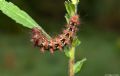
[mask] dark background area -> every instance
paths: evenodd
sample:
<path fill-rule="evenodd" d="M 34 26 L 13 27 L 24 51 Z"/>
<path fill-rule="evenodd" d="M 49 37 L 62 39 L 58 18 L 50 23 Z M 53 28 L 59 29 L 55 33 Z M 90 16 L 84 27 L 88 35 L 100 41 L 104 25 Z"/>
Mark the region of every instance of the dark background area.
<path fill-rule="evenodd" d="M 88 59 L 82 68 L 81 72 L 76 75 L 77 76 L 104 76 L 107 74 L 117 74 L 117 76 L 120 76 L 120 0 L 81 0 L 78 9 L 79 15 L 80 13 L 81 24 L 79 28 L 78 36 L 82 43 L 81 44 L 77 49 L 76 52 L 76 61 L 81 59 L 85 57 Z M 49 52 L 45 52 L 44 54 L 40 53 L 39 49 L 34 47 L 30 41 L 31 30 L 22 26 L 21 25 L 16 23 L 8 17 L 1 12 L 0 13 L 0 76 L 68 76 L 68 59 L 64 54 L 64 52 L 55 52 L 52 56 Z M 64 16 L 66 11 L 65 12 L 64 1 L 66 0 L 7 0 L 12 2 L 28 13 L 37 22 L 44 28 L 44 30 L 52 36 L 54 36 L 60 33 L 63 28 L 64 28 L 65 20 Z"/>

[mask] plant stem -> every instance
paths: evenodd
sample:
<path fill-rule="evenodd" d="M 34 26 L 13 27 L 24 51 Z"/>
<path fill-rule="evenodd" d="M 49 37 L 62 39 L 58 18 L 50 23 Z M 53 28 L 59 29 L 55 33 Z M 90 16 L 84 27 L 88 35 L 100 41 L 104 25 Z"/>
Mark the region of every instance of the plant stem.
<path fill-rule="evenodd" d="M 74 76 L 74 67 L 75 55 L 75 47 L 72 46 L 70 49 L 70 56 L 71 54 L 69 61 L 69 76 Z"/>

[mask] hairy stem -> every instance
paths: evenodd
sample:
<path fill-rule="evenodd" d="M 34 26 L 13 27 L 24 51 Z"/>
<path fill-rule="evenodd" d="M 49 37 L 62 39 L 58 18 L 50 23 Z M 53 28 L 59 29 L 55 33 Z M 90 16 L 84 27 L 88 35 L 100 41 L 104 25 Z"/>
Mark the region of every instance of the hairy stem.
<path fill-rule="evenodd" d="M 69 66 L 69 76 L 74 76 L 74 66 L 75 56 L 74 58 L 75 54 L 75 47 L 72 46 L 70 49 L 70 53 Z"/>

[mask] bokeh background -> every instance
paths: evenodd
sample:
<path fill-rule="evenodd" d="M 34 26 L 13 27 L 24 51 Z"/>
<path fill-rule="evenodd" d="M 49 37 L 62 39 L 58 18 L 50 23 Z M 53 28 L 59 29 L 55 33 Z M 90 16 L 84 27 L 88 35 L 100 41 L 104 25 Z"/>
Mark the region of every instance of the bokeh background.
<path fill-rule="evenodd" d="M 81 22 L 81 24 L 79 28 L 78 36 L 82 43 L 81 44 L 77 49 L 76 52 L 76 60 L 79 60 L 85 57 L 87 58 L 87 60 L 82 68 L 81 72 L 76 75 L 77 76 L 104 76 L 107 74 L 117 74 L 117 76 L 120 76 L 120 0 L 80 0 L 80 4 L 78 8 L 80 16 Z M 45 54 L 40 53 L 39 49 L 34 47 L 30 41 L 31 30 L 22 26 L 9 18 L 0 11 L 0 76 L 68 76 L 68 59 L 64 54 L 64 52 L 55 52 L 53 56 L 49 52 L 43 53 Z M 54 36 L 61 32 L 61 31 L 64 27 L 65 21 L 64 17 L 66 10 L 65 12 L 64 1 L 66 0 L 7 0 L 12 2 L 28 13 L 34 19 L 52 36 Z"/>

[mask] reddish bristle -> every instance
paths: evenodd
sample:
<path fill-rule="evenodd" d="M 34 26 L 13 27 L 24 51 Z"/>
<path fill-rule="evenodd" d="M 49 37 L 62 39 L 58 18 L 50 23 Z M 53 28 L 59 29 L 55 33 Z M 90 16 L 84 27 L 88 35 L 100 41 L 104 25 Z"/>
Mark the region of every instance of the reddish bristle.
<path fill-rule="evenodd" d="M 32 29 L 32 39 L 31 40 L 34 44 L 36 46 L 40 48 L 41 52 L 44 52 L 46 50 L 50 50 L 50 54 L 51 52 L 53 54 L 55 50 L 59 50 L 62 51 L 63 47 L 67 46 L 65 45 L 70 45 L 71 44 L 73 39 L 75 35 L 77 30 L 77 26 L 78 26 L 80 22 L 79 21 L 79 17 L 80 16 L 76 15 L 72 17 L 71 17 L 69 21 L 71 23 L 66 24 L 66 29 L 63 30 L 63 33 L 54 38 L 53 38 L 50 40 L 49 40 L 42 34 L 41 30 L 37 28 L 37 27 Z"/>

